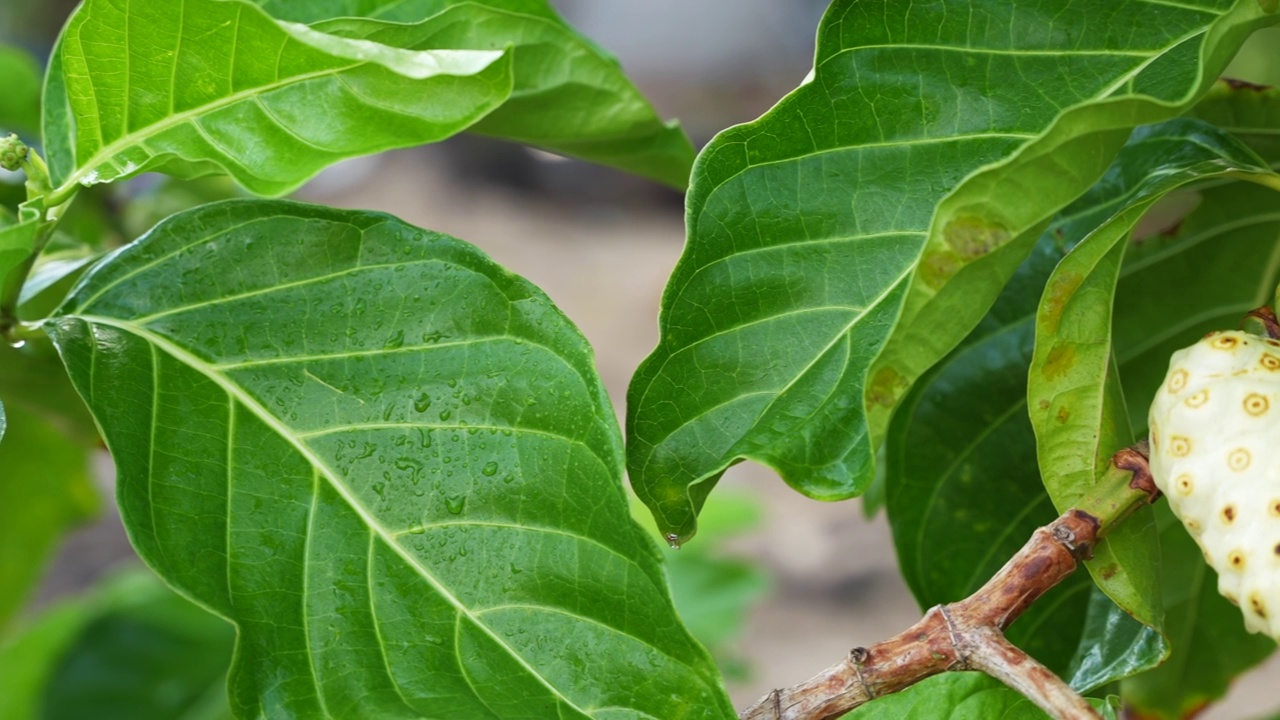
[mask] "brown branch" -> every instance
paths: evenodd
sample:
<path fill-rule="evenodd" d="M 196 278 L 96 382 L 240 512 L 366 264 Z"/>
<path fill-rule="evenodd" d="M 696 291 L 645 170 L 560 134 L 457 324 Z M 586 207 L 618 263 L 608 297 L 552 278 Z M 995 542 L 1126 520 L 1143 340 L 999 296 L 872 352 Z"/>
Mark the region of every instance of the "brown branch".
<path fill-rule="evenodd" d="M 1067 685 L 1020 650 L 1003 640 L 1001 633 L 1037 599 L 1074 571 L 1079 561 L 1088 557 L 1100 529 L 1096 517 L 1072 509 L 1047 526 L 1037 529 L 1027 544 L 977 592 L 962 601 L 930 609 L 918 623 L 903 633 L 868 648 L 855 648 L 849 656 L 806 682 L 770 693 L 740 715 L 740 720 L 833 720 L 874 698 L 896 692 L 938 673 L 955 670 L 984 670 L 1027 695 L 1063 720 L 1099 717 Z"/>

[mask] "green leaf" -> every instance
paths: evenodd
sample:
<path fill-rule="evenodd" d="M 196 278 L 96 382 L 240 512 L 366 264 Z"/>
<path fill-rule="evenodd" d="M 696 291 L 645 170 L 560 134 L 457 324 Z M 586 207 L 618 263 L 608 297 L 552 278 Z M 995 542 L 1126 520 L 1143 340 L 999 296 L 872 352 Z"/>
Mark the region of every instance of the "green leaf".
<path fill-rule="evenodd" d="M 1108 175 L 1073 207 L 1112 215 L 1076 244 L 1051 275 L 1037 310 L 1035 351 L 1029 373 L 1027 396 L 1043 482 L 1059 513 L 1075 507 L 1100 517 L 1109 511 L 1092 493 L 1096 480 L 1104 474 L 1114 453 L 1134 441 L 1112 353 L 1112 317 L 1116 286 L 1128 240 L 1135 226 L 1156 201 L 1190 182 L 1236 175 L 1275 181 L 1265 163 L 1235 139 L 1200 121 L 1183 119 L 1137 130 Z M 1160 629 L 1162 612 L 1159 603 L 1155 529 L 1149 520 L 1123 523 L 1095 548 L 1093 559 L 1086 564 L 1097 583 L 1117 604 L 1148 626 Z"/>
<path fill-rule="evenodd" d="M 105 433 L 119 472 L 119 505 L 136 548 L 169 582 L 240 628 L 230 690 L 237 716 L 616 718 L 728 718 L 734 715 L 710 658 L 679 623 L 653 542 L 629 519 L 622 478 L 621 437 L 585 341 L 542 293 L 459 240 L 413 228 L 385 215 L 265 201 L 229 201 L 179 214 L 95 268 L 47 328 Z"/>
<path fill-rule="evenodd" d="M 1280 88 L 1265 88 L 1220 80 L 1205 97 L 1193 108 L 1191 115 L 1220 127 L 1236 136 L 1274 167 L 1280 166 Z"/>
<path fill-rule="evenodd" d="M 69 440 L 39 417 L 9 401 L 4 411 L 0 411 L 0 494 L 0 632 L 22 606 L 37 582 L 51 553 L 68 530 L 97 513 L 98 499 L 89 476 L 89 459 L 85 448 Z"/>
<path fill-rule="evenodd" d="M 332 36 L 304 26 L 274 21 L 253 5 L 206 0 L 120 4 L 109 0 L 87 0 L 69 20 L 55 51 L 46 92 L 45 137 L 55 199 L 63 199 L 77 186 L 108 182 L 151 170 L 186 177 L 225 172 L 252 192 L 278 195 L 292 190 L 331 163 L 348 157 L 440 140 L 466 128 L 507 99 L 512 84 L 510 55 L 503 51 L 412 51 Z"/>
<path fill-rule="evenodd" d="M 1087 691 L 1152 668 L 1168 655 L 1168 643 L 1163 635 L 1147 627 L 1122 610 L 1104 593 L 1091 583 L 1091 589 L 1086 620 L 1081 630 L 1078 648 L 1066 677 L 1071 685 L 1078 690 Z"/>
<path fill-rule="evenodd" d="M 0 226 L 0 286 L 3 286 L 7 275 L 15 268 L 19 266 L 31 253 L 34 248 L 39 227 L 39 222 L 33 219 L 27 219 L 8 225 Z"/>
<path fill-rule="evenodd" d="M 0 678 L 0 715 L 9 720 L 230 720 L 225 689 L 226 670 L 230 663 L 234 634 L 230 626 L 175 594 L 146 571 L 133 571 L 111 578 L 89 596 L 58 606 L 0 647 L 0 665 L 7 670 Z"/>
<path fill-rule="evenodd" d="M 665 530 L 684 540 L 694 533 L 697 510 L 725 468 L 745 458 L 773 467 L 793 487 L 817 499 L 841 499 L 861 493 L 873 477 L 873 456 L 892 408 L 917 376 L 948 352 L 978 322 L 1053 213 L 1097 180 L 1134 125 L 1165 119 L 1188 108 L 1252 29 L 1280 18 L 1265 15 L 1254 0 L 1168 4 L 1098 0 L 1047 13 L 997 0 L 927 5 L 836 1 L 819 29 L 815 75 L 759 120 L 722 133 L 701 153 L 688 202 L 688 245 L 664 295 L 659 346 L 638 371 L 629 391 L 629 465 L 632 481 Z"/>
<path fill-rule="evenodd" d="M 1043 720 L 1048 717 L 1028 699 L 997 681 L 983 674 L 971 672 L 948 672 L 928 679 L 897 693 L 879 698 L 843 716 L 847 720 L 985 720 L 993 717 L 1002 720 Z M 1090 700 L 1093 705 L 1109 720 L 1115 720 L 1116 714 L 1112 703 L 1100 700 Z"/>
<path fill-rule="evenodd" d="M 692 145 L 676 123 L 664 123 L 623 72 L 616 59 L 569 27 L 545 0 L 420 0 L 416 2 L 353 0 L 319 3 L 308 0 L 267 0 L 261 6 L 275 16 L 307 24 L 351 15 L 380 19 L 342 19 L 313 26 L 328 33 L 410 50 L 501 50 L 509 45 L 513 48 L 514 88 L 510 100 L 474 125 L 469 131 L 524 143 L 630 171 L 682 188 L 687 185 L 694 156 Z"/>
<path fill-rule="evenodd" d="M 1164 582 L 1164 600 L 1167 610 L 1166 630 L 1173 646 L 1173 653 L 1161 667 L 1123 681 L 1122 690 L 1126 703 L 1138 710 L 1142 718 L 1175 720 L 1192 717 L 1201 708 L 1225 695 L 1233 678 L 1262 661 L 1276 649 L 1275 641 L 1265 636 L 1250 634 L 1244 628 L 1240 610 L 1218 594 L 1216 574 L 1200 557 L 1199 547 L 1162 503 L 1159 508 Z"/>
<path fill-rule="evenodd" d="M 41 76 L 41 69 L 36 60 L 24 51 L 12 47 L 0 45 L 0 78 L 3 78 L 4 88 L 0 95 L 0 131 L 16 132 L 30 139 L 34 138 L 39 129 Z"/>

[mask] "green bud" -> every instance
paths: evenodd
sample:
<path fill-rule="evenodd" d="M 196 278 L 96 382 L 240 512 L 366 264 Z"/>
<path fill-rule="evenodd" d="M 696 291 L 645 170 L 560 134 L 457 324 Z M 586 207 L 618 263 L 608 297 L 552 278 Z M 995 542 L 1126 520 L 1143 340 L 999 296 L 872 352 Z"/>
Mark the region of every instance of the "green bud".
<path fill-rule="evenodd" d="M 7 137 L 0 139 L 0 168 L 9 171 L 18 171 L 27 159 L 30 150 L 19 138 L 16 134 L 11 134 Z"/>

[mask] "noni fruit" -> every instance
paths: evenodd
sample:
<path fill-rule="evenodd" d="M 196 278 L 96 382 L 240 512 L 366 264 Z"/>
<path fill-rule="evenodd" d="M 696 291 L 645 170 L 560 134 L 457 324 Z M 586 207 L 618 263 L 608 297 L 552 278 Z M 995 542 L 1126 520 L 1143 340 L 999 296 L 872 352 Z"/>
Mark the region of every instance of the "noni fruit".
<path fill-rule="evenodd" d="M 1218 575 L 1219 592 L 1242 609 L 1247 629 L 1280 639 L 1280 341 L 1234 331 L 1214 333 L 1172 356 L 1169 372 L 1151 407 L 1149 419 L 1151 452 L 1149 465 L 1155 481 Z"/>

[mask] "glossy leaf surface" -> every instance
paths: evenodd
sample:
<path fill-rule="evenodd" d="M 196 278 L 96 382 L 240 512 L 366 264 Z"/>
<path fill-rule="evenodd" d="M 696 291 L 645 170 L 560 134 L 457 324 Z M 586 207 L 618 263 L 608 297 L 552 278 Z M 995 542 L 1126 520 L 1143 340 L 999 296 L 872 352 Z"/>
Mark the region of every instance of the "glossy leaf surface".
<path fill-rule="evenodd" d="M 19 611 L 41 577 L 46 562 L 66 531 L 94 514 L 98 506 L 98 499 L 89 477 L 89 457 L 85 448 L 68 439 L 36 414 L 11 401 L 0 412 L 0 635 L 13 616 Z"/>
<path fill-rule="evenodd" d="M 588 718 L 727 718 L 733 714 L 707 653 L 688 635 L 674 612 L 656 548 L 630 519 L 621 481 L 621 438 L 586 342 L 541 293 L 459 240 L 409 227 L 388 216 L 266 201 L 231 201 L 180 214 L 105 261 L 73 293 L 61 316 L 48 325 L 76 382 L 104 429 L 119 470 L 119 504 L 139 553 L 172 584 L 240 627 L 230 685 L 237 716 Z"/>
<path fill-rule="evenodd" d="M 1155 202 L 1188 183 L 1234 175 L 1277 180 L 1262 160 L 1230 136 L 1198 120 L 1178 120 L 1137 131 L 1107 175 L 1067 212 L 1101 210 L 1113 215 L 1082 239 L 1053 270 L 1037 310 L 1035 351 L 1028 377 L 1027 402 L 1035 431 L 1041 477 L 1059 513 L 1075 507 L 1102 517 L 1109 509 L 1088 505 L 1090 492 L 1109 464 L 1112 454 L 1134 441 L 1119 379 L 1113 362 L 1112 319 L 1116 286 L 1128 239 L 1140 219 Z M 1139 533 L 1142 523 L 1126 522 L 1097 547 L 1087 566 L 1100 588 L 1143 623 L 1158 628 L 1161 622 L 1154 527 Z M 1145 404 L 1134 409 L 1144 415 Z"/>
<path fill-rule="evenodd" d="M 689 243 L 664 295 L 661 344 L 637 372 L 629 393 L 629 468 L 638 492 L 667 531 L 686 539 L 694 532 L 697 509 L 725 468 L 745 458 L 771 466 L 796 489 L 819 499 L 845 498 L 862 492 L 873 476 L 872 458 L 888 416 L 914 378 L 947 353 L 980 319 L 1052 214 L 1098 179 L 1135 124 L 1165 119 L 1191 104 L 1252 28 L 1273 21 L 1252 1 L 1234 3 L 1071 2 L 1051 9 L 998 2 L 916 4 L 841 0 L 832 4 L 819 31 L 815 76 L 755 122 L 724 132 L 700 155 L 688 203 Z"/>
<path fill-rule="evenodd" d="M 343 0 L 317 3 L 310 0 L 266 0 L 261 6 L 275 17 L 308 23 L 325 32 L 411 50 L 451 49 L 500 51 L 510 44 L 513 48 L 514 89 L 509 100 L 468 130 L 473 132 L 511 140 L 635 172 L 681 188 L 687 185 L 694 155 L 692 145 L 676 123 L 664 123 L 623 72 L 615 59 L 568 26 L 545 0 L 421 0 L 402 3 L 396 0 Z M 348 16 L 359 18 L 317 22 Z"/>
<path fill-rule="evenodd" d="M 226 671 L 230 663 L 235 632 L 224 622 L 183 599 L 146 571 L 131 571 L 109 579 L 89 595 L 54 607 L 0 646 L 0 666 L 7 670 L 0 678 L 0 716 L 14 720 L 231 720 L 225 689 Z"/>
<path fill-rule="evenodd" d="M 254 5 L 214 0 L 139 3 L 87 0 L 70 19 L 56 48 L 47 88 L 44 128 L 47 157 L 59 197 L 76 186 L 112 181 L 150 170 L 191 177 L 223 171 L 257 194 L 281 194 L 296 187 L 328 165 L 348 157 L 439 140 L 459 132 L 502 103 L 512 91 L 510 57 L 502 51 L 411 51 L 331 36 L 303 26 L 274 21 Z"/>

